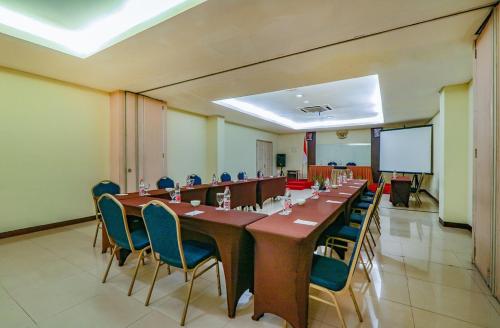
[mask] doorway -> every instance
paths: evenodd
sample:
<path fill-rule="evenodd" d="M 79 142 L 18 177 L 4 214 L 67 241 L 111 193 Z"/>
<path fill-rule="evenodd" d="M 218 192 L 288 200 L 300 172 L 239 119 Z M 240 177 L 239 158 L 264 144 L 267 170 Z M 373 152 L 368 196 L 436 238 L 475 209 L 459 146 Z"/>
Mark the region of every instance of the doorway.
<path fill-rule="evenodd" d="M 273 171 L 273 146 L 272 142 L 260 140 L 256 140 L 256 169 L 257 171 L 261 170 L 264 176 L 271 176 Z"/>

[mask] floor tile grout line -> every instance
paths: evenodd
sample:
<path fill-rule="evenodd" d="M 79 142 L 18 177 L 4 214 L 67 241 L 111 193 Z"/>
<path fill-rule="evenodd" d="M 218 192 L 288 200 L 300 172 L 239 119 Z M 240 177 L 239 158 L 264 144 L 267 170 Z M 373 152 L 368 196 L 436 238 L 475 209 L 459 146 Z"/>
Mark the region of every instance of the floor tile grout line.
<path fill-rule="evenodd" d="M 24 307 L 10 294 L 8 290 L 7 291 L 3 285 L 1 286 L 0 286 L 13 302 L 24 312 L 33 323 L 34 324 L 38 327 L 38 325 L 36 321 Z"/>
<path fill-rule="evenodd" d="M 412 308 L 431 313 L 448 318 L 470 324 L 480 327 L 488 328 L 488 327 L 477 323 L 462 319 L 457 317 L 451 316 L 447 314 L 433 311 L 416 306 L 413 306 Z"/>

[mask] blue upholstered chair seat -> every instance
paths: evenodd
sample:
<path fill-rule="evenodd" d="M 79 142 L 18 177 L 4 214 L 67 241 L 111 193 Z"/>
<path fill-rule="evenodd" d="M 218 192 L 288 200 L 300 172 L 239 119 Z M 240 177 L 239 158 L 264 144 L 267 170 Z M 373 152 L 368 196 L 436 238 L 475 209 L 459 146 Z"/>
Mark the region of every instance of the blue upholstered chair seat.
<path fill-rule="evenodd" d="M 134 245 L 135 249 L 139 250 L 149 246 L 149 239 L 146 231 L 143 227 L 143 229 L 137 229 L 133 231 L 130 232 L 131 238 Z"/>
<path fill-rule="evenodd" d="M 356 241 L 358 237 L 359 233 L 359 229 L 354 227 L 344 225 L 334 232 L 331 236 L 336 237 L 337 237 L 353 241 Z"/>
<path fill-rule="evenodd" d="M 350 222 L 354 223 L 359 224 L 361 225 L 365 217 L 365 215 L 358 213 L 351 213 L 350 218 Z"/>
<path fill-rule="evenodd" d="M 365 196 L 373 197 L 375 196 L 375 192 L 371 191 L 366 191 L 362 194 Z"/>
<path fill-rule="evenodd" d="M 361 202 L 354 203 L 352 206 L 354 208 L 365 209 L 367 210 L 371 204 L 371 203 L 361 201 Z"/>
<path fill-rule="evenodd" d="M 186 264 L 188 269 L 192 269 L 201 262 L 214 254 L 214 247 L 210 244 L 203 243 L 198 241 L 190 240 L 186 240 L 182 242 Z M 182 263 L 180 257 L 176 256 L 168 256 L 160 253 L 160 259 L 164 262 L 175 267 L 182 268 Z"/>
<path fill-rule="evenodd" d="M 345 285 L 347 281 L 349 270 L 348 265 L 341 261 L 336 259 L 320 256 L 315 254 L 313 257 L 313 261 L 310 279 L 311 283 L 318 285 L 333 291 L 338 291 L 342 289 Z"/>
<path fill-rule="evenodd" d="M 363 202 L 373 203 L 374 197 L 362 195 L 361 197 L 360 195 L 360 200 Z"/>

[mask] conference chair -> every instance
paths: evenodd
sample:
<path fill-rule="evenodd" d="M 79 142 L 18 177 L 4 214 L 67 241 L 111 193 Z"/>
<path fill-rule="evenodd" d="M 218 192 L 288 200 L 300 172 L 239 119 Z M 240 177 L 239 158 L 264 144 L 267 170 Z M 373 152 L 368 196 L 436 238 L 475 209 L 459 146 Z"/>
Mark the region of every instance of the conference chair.
<path fill-rule="evenodd" d="M 374 246 L 372 247 L 376 247 L 376 243 L 374 238 L 370 229 L 372 219 L 377 216 L 376 214 L 378 210 L 383 191 L 386 183 L 382 183 L 377 189 L 373 204 L 374 208 L 372 217 L 370 220 L 367 231 L 371 238 Z M 361 226 L 362 221 L 364 216 L 360 213 L 357 213 L 353 211 L 350 217 L 350 224 L 356 226 Z M 376 217 L 374 221 L 380 234 L 380 221 Z M 371 255 L 374 255 L 373 250 Z M 368 243 L 369 241 L 368 237 L 367 239 Z"/>
<path fill-rule="evenodd" d="M 238 180 L 244 180 L 246 173 L 245 171 L 240 171 L 237 176 Z"/>
<path fill-rule="evenodd" d="M 101 213 L 103 222 L 107 232 L 108 238 L 112 248 L 112 253 L 101 283 L 105 283 L 112 263 L 115 256 L 121 249 L 127 250 L 134 254 L 138 254 L 137 264 L 128 291 L 128 296 L 131 295 L 140 265 L 144 262 L 144 253 L 150 249 L 150 245 L 147 233 L 144 227 L 142 229 L 137 227 L 133 230 L 130 229 L 124 209 L 122 205 L 116 198 L 109 194 L 105 193 L 98 200 L 98 206 Z"/>
<path fill-rule="evenodd" d="M 186 275 L 188 272 L 192 272 L 191 279 L 180 325 L 184 326 L 189 303 L 192 291 L 194 280 L 210 269 L 215 266 L 217 278 L 218 295 L 221 296 L 221 291 L 219 267 L 215 249 L 213 245 L 192 240 L 183 240 L 181 233 L 181 225 L 178 216 L 166 205 L 159 201 L 153 200 L 146 205 L 142 210 L 142 215 L 145 221 L 146 229 L 151 245 L 153 256 L 157 263 L 155 271 L 146 300 L 145 305 L 149 305 L 152 293 L 159 269 L 161 265 L 166 264 L 170 274 L 170 266 L 176 267 L 182 269 Z M 214 261 L 210 265 L 205 266 L 209 261 Z"/>
<path fill-rule="evenodd" d="M 120 194 L 120 186 L 117 184 L 109 180 L 102 180 L 91 189 L 91 192 L 94 206 L 95 214 L 97 222 L 96 229 L 93 241 L 93 247 L 95 247 L 98 235 L 99 230 L 101 227 L 102 222 L 102 218 L 101 214 L 97 205 L 97 200 L 102 194 L 107 193 L 113 195 Z"/>
<path fill-rule="evenodd" d="M 175 185 L 173 180 L 170 178 L 166 176 L 164 176 L 157 181 L 157 188 L 159 189 L 174 188 Z"/>
<path fill-rule="evenodd" d="M 221 180 L 221 182 L 230 182 L 231 180 L 231 175 L 229 173 L 225 172 L 223 173 L 222 173 L 220 178 Z"/>
<path fill-rule="evenodd" d="M 345 165 L 348 166 L 356 166 L 356 163 L 352 162 L 349 162 Z"/>
<path fill-rule="evenodd" d="M 410 196 L 412 196 L 416 201 L 418 206 L 420 207 L 422 204 L 422 202 L 419 195 L 420 193 L 421 186 L 423 182 L 423 180 L 425 176 L 424 174 L 418 175 L 420 176 L 415 175 L 412 182 L 412 186 L 410 189 Z"/>
<path fill-rule="evenodd" d="M 337 166 L 337 163 L 333 161 L 332 161 L 328 163 L 328 166 Z"/>
<path fill-rule="evenodd" d="M 200 185 L 202 182 L 201 178 L 197 175 L 196 174 L 192 174 L 189 176 L 192 180 L 193 178 L 193 185 Z"/>
<path fill-rule="evenodd" d="M 379 186 L 380 190 L 379 194 L 377 199 L 375 199 L 371 202 L 361 200 L 353 203 L 352 206 L 353 211 L 362 213 L 363 212 L 367 210 L 370 205 L 376 201 L 376 206 L 374 209 L 374 221 L 376 225 L 376 227 L 379 233 L 381 232 L 381 228 L 379 210 L 378 212 L 379 205 L 385 186 L 385 182 L 381 182 L 383 183 Z M 377 189 L 378 193 L 379 189 Z"/>
<path fill-rule="evenodd" d="M 364 191 L 363 195 L 368 196 L 369 196 L 373 197 L 375 194 L 375 192 L 371 191 L 367 190 L 369 191 Z M 385 181 L 382 173 L 381 175 L 380 173 L 379 178 L 377 184 L 377 186 L 381 186 L 379 185 Z M 383 194 L 383 191 L 382 192 Z"/>
<path fill-rule="evenodd" d="M 261 177 L 260 176 L 264 177 L 263 172 L 260 170 L 258 170 L 257 173 L 257 177 Z"/>
<path fill-rule="evenodd" d="M 310 298 L 328 305 L 335 307 L 338 315 L 341 321 L 342 327 L 347 327 L 340 308 L 338 297 L 348 291 L 353 302 L 359 321 L 362 323 L 363 319 L 351 285 L 352 278 L 360 255 L 362 239 L 366 232 L 368 220 L 364 220 L 358 238 L 356 241 L 348 263 L 334 258 L 314 254 L 312 264 L 310 279 L 310 288 L 319 291 L 324 294 L 328 295 L 331 300 L 327 300 L 315 295 L 309 294 Z M 370 206 L 367 212 L 367 217 L 372 216 L 373 206 Z"/>

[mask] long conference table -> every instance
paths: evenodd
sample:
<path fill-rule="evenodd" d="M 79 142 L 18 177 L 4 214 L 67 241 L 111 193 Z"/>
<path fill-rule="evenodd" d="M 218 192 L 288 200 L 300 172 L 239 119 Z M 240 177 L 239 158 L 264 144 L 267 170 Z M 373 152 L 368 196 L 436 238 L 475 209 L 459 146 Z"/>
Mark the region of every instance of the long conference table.
<path fill-rule="evenodd" d="M 308 165 L 308 178 L 311 182 L 315 177 L 331 178 L 332 172 L 335 166 L 313 165 Z M 347 168 L 353 172 L 353 177 L 356 179 L 363 179 L 368 180 L 368 184 L 373 184 L 373 175 L 371 166 L 347 166 Z"/>
<path fill-rule="evenodd" d="M 308 323 L 308 306 L 310 275 L 313 254 L 322 232 L 337 219 L 345 220 L 347 215 L 342 216 L 342 212 L 347 212 L 347 207 L 359 194 L 366 186 L 367 180 L 352 180 L 341 187 L 330 192 L 323 192 L 318 199 L 307 199 L 304 205 L 294 206 L 291 214 L 284 216 L 277 213 L 258 220 L 246 227 L 255 239 L 254 298 L 254 313 L 252 319 L 257 320 L 266 313 L 272 313 L 283 318 L 294 328 L 306 328 Z"/>
<path fill-rule="evenodd" d="M 141 211 L 143 206 L 152 200 L 158 200 L 164 202 L 179 216 L 184 236 L 190 239 L 200 239 L 206 242 L 213 242 L 218 250 L 218 254 L 223 266 L 226 285 L 228 316 L 234 317 L 238 300 L 247 289 L 253 290 L 254 242 L 251 236 L 244 227 L 263 218 L 268 215 L 259 213 L 233 210 L 225 211 L 216 210 L 216 202 L 211 200 L 212 195 L 228 186 L 231 191 L 231 207 L 252 206 L 261 201 L 261 206 L 266 199 L 285 194 L 286 177 L 268 177 L 260 179 L 251 179 L 243 181 L 220 183 L 216 185 L 202 185 L 181 188 L 181 203 L 170 203 L 169 193 L 165 190 L 150 190 L 148 196 L 139 196 L 138 192 L 115 196 L 124 207 L 126 214 L 141 217 Z M 104 254 L 110 246 L 105 227 L 102 228 L 102 250 Z M 194 207 L 188 202 L 195 199 L 200 201 L 202 205 Z M 185 215 L 195 209 L 204 212 L 193 216 Z"/>
<path fill-rule="evenodd" d="M 140 196 L 136 193 L 116 196 L 124 207 L 127 215 L 141 216 L 142 207 L 153 199 L 164 202 L 179 216 L 184 236 L 207 238 L 202 240 L 215 243 L 223 266 L 226 285 L 228 316 L 234 318 L 239 297 L 248 289 L 254 293 L 254 320 L 258 320 L 265 313 L 273 313 L 285 319 L 295 328 L 307 328 L 309 284 L 313 253 L 322 232 L 338 219 L 348 221 L 347 211 L 350 205 L 359 195 L 367 185 L 367 180 L 350 180 L 342 186 L 327 192 L 321 192 L 318 199 L 307 199 L 304 205 L 295 205 L 291 214 L 285 216 L 276 213 L 269 216 L 260 213 L 234 210 L 224 211 L 216 210 L 215 206 L 201 205 L 195 208 L 187 202 L 191 196 L 207 194 L 209 190 L 204 187 L 182 188 L 182 203 L 171 203 L 164 190 L 152 190 L 149 196 Z M 261 187 L 262 198 L 283 191 L 280 178 L 266 178 Z M 109 246 L 106 230 L 103 226 L 102 238 L 104 252 Z M 192 216 L 187 214 L 194 209 L 203 212 Z M 307 224 L 296 223 L 303 219 Z M 259 192 L 259 182 L 255 192 Z M 239 188 L 240 183 L 233 183 Z M 251 187 L 247 190 L 255 190 Z M 205 203 L 209 202 L 207 197 Z"/>

